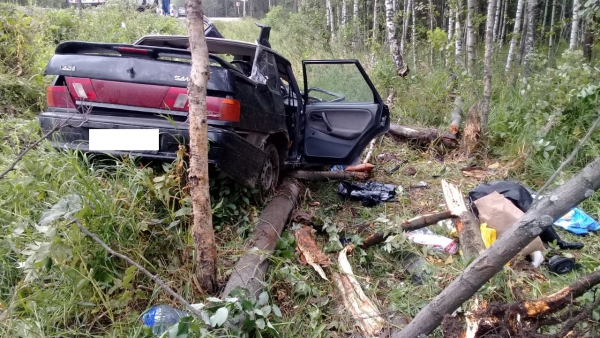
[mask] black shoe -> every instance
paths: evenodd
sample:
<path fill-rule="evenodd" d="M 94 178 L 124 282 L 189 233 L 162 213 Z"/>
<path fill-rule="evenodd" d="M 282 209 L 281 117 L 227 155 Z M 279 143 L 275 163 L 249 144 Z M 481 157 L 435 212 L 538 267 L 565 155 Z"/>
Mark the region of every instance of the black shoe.
<path fill-rule="evenodd" d="M 561 250 L 578 250 L 583 248 L 584 246 L 584 244 L 579 242 L 566 242 L 561 240 L 557 243 Z"/>

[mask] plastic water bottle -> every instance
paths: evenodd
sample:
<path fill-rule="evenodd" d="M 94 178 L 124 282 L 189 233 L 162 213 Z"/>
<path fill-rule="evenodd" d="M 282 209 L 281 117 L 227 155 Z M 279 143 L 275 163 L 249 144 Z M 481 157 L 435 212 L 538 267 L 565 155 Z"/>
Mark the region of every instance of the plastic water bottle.
<path fill-rule="evenodd" d="M 142 316 L 142 320 L 144 324 L 152 329 L 153 334 L 158 336 L 162 334 L 166 331 L 172 326 L 176 324 L 184 317 L 189 316 L 189 314 L 185 312 L 178 310 L 167 305 L 158 305 L 153 307 L 146 312 Z"/>

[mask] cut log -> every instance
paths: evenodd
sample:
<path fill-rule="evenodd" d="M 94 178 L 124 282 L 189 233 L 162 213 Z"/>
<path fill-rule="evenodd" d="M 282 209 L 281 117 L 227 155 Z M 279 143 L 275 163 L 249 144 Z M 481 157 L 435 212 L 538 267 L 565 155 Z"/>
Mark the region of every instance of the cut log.
<path fill-rule="evenodd" d="M 359 172 L 337 171 L 295 171 L 291 173 L 291 177 L 298 179 L 318 181 L 335 180 L 345 180 L 349 179 L 364 180 L 368 179 L 370 173 L 366 172 Z"/>
<path fill-rule="evenodd" d="M 462 135 L 461 146 L 460 150 L 462 154 L 468 157 L 470 154 L 476 150 L 479 143 L 480 136 L 481 132 L 481 126 L 479 113 L 478 104 L 475 104 L 469 108 L 467 115 L 464 131 Z"/>
<path fill-rule="evenodd" d="M 456 136 L 449 132 L 440 131 L 440 130 L 432 128 L 411 127 L 395 124 L 390 125 L 389 133 L 400 140 L 418 145 L 418 146 L 426 148 L 432 145 L 440 143 L 446 148 L 450 148 L 450 149 L 458 147 L 458 142 Z"/>
<path fill-rule="evenodd" d="M 500 238 L 496 241 L 482 254 L 478 257 L 447 287 L 424 308 L 417 315 L 397 337 L 402 338 L 413 338 L 423 334 L 429 334 L 440 324 L 445 314 L 451 314 L 476 292 L 492 277 L 504 267 L 515 255 L 555 221 L 567 213 L 575 206 L 593 195 L 596 190 L 600 189 L 600 157 L 597 157 L 593 162 L 589 164 L 579 173 L 559 187 L 547 193 L 544 198 L 537 200 L 523 216 Z"/>
<path fill-rule="evenodd" d="M 288 179 L 280 185 L 273 200 L 265 207 L 260 216 L 259 222 L 253 233 L 252 237 L 246 246 L 249 251 L 238 260 L 228 281 L 222 294 L 225 298 L 231 291 L 238 287 L 246 288 L 252 296 L 257 297 L 260 293 L 263 286 L 263 282 L 269 266 L 269 257 L 273 252 L 277 241 L 283 229 L 288 222 L 295 206 L 301 191 L 300 185 L 296 180 Z"/>
<path fill-rule="evenodd" d="M 536 300 L 520 301 L 507 304 L 497 303 L 492 303 L 481 309 L 465 314 L 467 331 L 458 316 L 453 317 L 448 315 L 444 318 L 443 327 L 444 334 L 448 336 L 462 336 L 468 338 L 476 338 L 492 336 L 499 337 L 526 337 L 537 331 L 540 326 L 559 324 L 551 320 L 550 314 L 555 314 L 573 304 L 574 300 L 582 295 L 595 285 L 600 284 L 600 271 L 595 271 L 572 284 L 552 294 Z M 461 332 L 457 333 L 457 327 Z"/>
<path fill-rule="evenodd" d="M 442 188 L 444 196 L 448 209 L 453 215 L 459 217 L 453 221 L 458 233 L 463 256 L 468 258 L 472 258 L 477 256 L 485 250 L 485 246 L 481 234 L 479 223 L 471 212 L 467 208 L 464 201 L 464 197 L 457 187 L 449 183 L 445 180 L 442 180 Z"/>
<path fill-rule="evenodd" d="M 362 162 L 363 164 L 367 164 L 369 161 L 373 153 L 376 140 L 376 138 L 373 138 L 369 144 L 369 147 L 366 155 L 363 161 Z"/>
<path fill-rule="evenodd" d="M 454 103 L 454 108 L 451 114 L 451 123 L 449 129 L 450 133 L 456 135 L 459 133 L 462 120 L 462 100 L 460 96 L 456 96 Z"/>
<path fill-rule="evenodd" d="M 423 228 L 435 224 L 440 221 L 452 217 L 451 211 L 446 211 L 442 212 L 423 215 L 404 221 L 400 224 L 401 228 L 398 231 L 411 231 Z M 373 232 L 372 223 L 368 223 L 360 224 L 359 226 L 358 232 L 362 234 L 366 234 L 367 236 L 361 245 L 362 249 L 384 242 L 389 236 L 382 233 Z"/>

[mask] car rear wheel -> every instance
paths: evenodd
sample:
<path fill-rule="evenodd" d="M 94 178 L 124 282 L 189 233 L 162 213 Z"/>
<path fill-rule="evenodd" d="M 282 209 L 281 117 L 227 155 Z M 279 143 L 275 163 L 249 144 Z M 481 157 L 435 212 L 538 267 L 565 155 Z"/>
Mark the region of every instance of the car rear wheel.
<path fill-rule="evenodd" d="M 271 196 L 274 192 L 278 184 L 280 168 L 280 162 L 278 150 L 273 144 L 269 143 L 265 145 L 264 151 L 269 155 L 261 171 L 256 187 L 257 191 L 253 196 L 255 203 L 262 206 Z"/>

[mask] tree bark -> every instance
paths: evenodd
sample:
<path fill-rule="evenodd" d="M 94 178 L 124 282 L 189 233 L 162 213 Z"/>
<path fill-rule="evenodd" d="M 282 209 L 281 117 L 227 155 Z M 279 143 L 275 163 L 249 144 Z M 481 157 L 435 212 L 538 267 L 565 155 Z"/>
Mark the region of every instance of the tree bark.
<path fill-rule="evenodd" d="M 548 11 L 549 3 L 552 0 L 544 0 L 545 5 L 544 6 L 544 12 L 542 20 L 541 35 L 541 39 L 540 39 L 543 43 L 545 31 L 546 27 L 546 23 Z"/>
<path fill-rule="evenodd" d="M 208 163 L 208 151 L 206 97 L 207 82 L 210 76 L 208 58 L 208 52 L 204 32 L 202 0 L 186 0 L 186 10 L 192 63 L 190 80 L 188 85 L 189 101 L 190 155 L 189 182 L 193 211 L 193 224 L 191 230 L 196 250 L 196 276 L 204 292 L 213 293 L 217 286 L 217 256 L 212 219 L 209 190 Z"/>
<path fill-rule="evenodd" d="M 487 128 L 490 105 L 492 85 L 492 58 L 494 42 L 493 41 L 493 32 L 495 25 L 494 19 L 499 15 L 496 9 L 496 0 L 488 0 L 488 8 L 486 24 L 485 49 L 484 64 L 484 85 L 483 98 L 481 106 L 480 114 L 481 132 L 485 135 L 487 132 Z"/>
<path fill-rule="evenodd" d="M 396 33 L 396 26 L 394 20 L 394 13 L 392 0 L 385 0 L 386 12 L 387 39 L 389 41 L 390 51 L 397 75 L 404 77 L 408 74 L 408 68 L 404 62 L 403 57 L 399 49 L 398 44 Z"/>
<path fill-rule="evenodd" d="M 415 8 L 415 0 L 410 0 L 411 11 L 412 21 L 412 38 L 411 36 L 412 42 L 413 64 L 413 72 L 417 72 L 417 61 L 416 40 L 416 26 L 415 15 L 416 17 Z"/>
<path fill-rule="evenodd" d="M 586 27 L 584 32 L 584 36 L 582 40 L 582 44 L 583 54 L 584 58 L 589 62 L 591 62 L 592 54 L 592 50 L 594 39 L 595 31 L 594 33 L 593 24 L 592 18 L 592 20 L 588 20 L 586 23 Z"/>
<path fill-rule="evenodd" d="M 292 212 L 296 205 L 301 190 L 300 185 L 296 180 L 287 180 L 282 183 L 278 189 L 275 198 L 265 207 L 260 216 L 258 224 L 254 230 L 251 239 L 246 245 L 248 252 L 238 260 L 228 281 L 222 294 L 224 297 L 228 296 L 231 291 L 237 287 L 242 287 L 247 288 L 254 297 L 258 297 L 263 287 L 263 283 L 269 266 L 269 257 L 273 252 L 277 242 L 283 229 L 288 222 Z M 259 251 L 252 250 L 256 247 Z"/>
<path fill-rule="evenodd" d="M 405 49 L 405 45 L 408 32 L 408 29 L 410 17 L 411 14 L 409 5 L 411 0 L 404 0 L 403 20 L 402 24 L 403 24 L 401 40 L 400 45 L 400 52 L 403 56 L 404 55 Z"/>
<path fill-rule="evenodd" d="M 344 28 L 347 22 L 347 5 L 346 0 L 343 0 L 341 6 L 342 6 L 341 15 L 341 26 Z"/>
<path fill-rule="evenodd" d="M 527 0 L 528 8 L 528 28 L 526 34 L 525 56 L 524 61 L 524 77 L 528 77 L 531 71 L 531 58 L 535 50 L 535 29 L 537 4 L 537 0 Z"/>
<path fill-rule="evenodd" d="M 514 25 L 513 34 L 511 40 L 507 59 L 507 63 L 505 68 L 505 72 L 507 75 L 510 71 L 511 66 L 514 60 L 515 55 L 515 51 L 516 45 L 518 40 L 521 27 L 521 21 L 523 10 L 524 4 L 524 0 L 518 0 Z"/>
<path fill-rule="evenodd" d="M 463 57 L 462 46 L 463 33 L 461 25 L 460 17 L 462 10 L 462 0 L 456 0 L 456 4 L 455 32 L 456 37 L 455 38 L 455 60 L 456 64 L 464 67 Z"/>
<path fill-rule="evenodd" d="M 358 0 L 354 0 L 353 7 L 353 20 L 356 24 L 357 23 L 359 11 Z"/>
<path fill-rule="evenodd" d="M 417 315 L 400 333 L 397 337 L 415 338 L 420 334 L 429 334 L 440 324 L 445 314 L 450 314 L 475 293 L 508 262 L 545 229 L 560 217 L 569 212 L 572 208 L 593 195 L 596 190 L 600 189 L 600 157 L 598 157 L 580 172 L 564 184 L 548 193 L 545 197 L 535 201 L 529 210 L 508 230 L 482 254 L 477 258 L 447 287 L 424 308 Z"/>
<path fill-rule="evenodd" d="M 376 41 L 378 36 L 378 9 L 379 5 L 378 0 L 374 0 L 373 11 L 373 29 L 372 36 L 374 41 Z"/>
<path fill-rule="evenodd" d="M 456 96 L 454 103 L 454 108 L 451 114 L 451 123 L 449 129 L 449 130 L 452 134 L 456 135 L 459 133 L 460 129 L 460 124 L 461 126 L 463 112 L 462 111 L 462 100 L 460 96 Z"/>
<path fill-rule="evenodd" d="M 453 220 L 458 233 L 463 256 L 469 259 L 476 257 L 486 249 L 480 232 L 479 223 L 475 217 L 467 208 L 464 201 L 464 197 L 460 191 L 456 186 L 449 184 L 446 180 L 442 180 L 442 188 L 447 207 L 451 214 L 459 218 Z"/>
<path fill-rule="evenodd" d="M 500 45 L 503 45 L 504 41 L 504 38 L 506 34 L 507 10 L 510 4 L 510 0 L 503 0 L 503 7 L 501 17 L 502 22 L 501 27 L 501 32 L 498 40 Z"/>
<path fill-rule="evenodd" d="M 571 23 L 571 31 L 569 47 L 570 50 L 575 50 L 577 47 L 577 39 L 579 24 L 579 9 L 580 1 L 578 0 L 573 0 L 572 20 Z"/>
<path fill-rule="evenodd" d="M 554 38 L 554 28 L 555 18 L 556 4 L 556 0 L 552 0 L 551 16 L 550 27 L 549 25 L 548 52 L 548 58 L 549 62 L 551 61 Z"/>
<path fill-rule="evenodd" d="M 460 151 L 465 157 L 469 157 L 471 153 L 477 149 L 479 142 L 481 130 L 479 109 L 478 108 L 478 104 L 475 104 L 469 108 L 466 119 L 464 131 L 462 135 L 462 139 L 460 143 Z"/>
<path fill-rule="evenodd" d="M 467 26 L 467 37 L 466 41 L 468 57 L 467 60 L 467 69 L 470 75 L 473 73 L 473 67 L 475 60 L 475 29 L 473 23 L 474 18 L 477 13 L 477 0 L 467 0 L 468 7 L 467 20 L 466 24 Z"/>
<path fill-rule="evenodd" d="M 326 8 L 327 20 L 328 26 L 330 30 L 332 40 L 335 36 L 335 28 L 333 10 L 331 3 L 331 0 L 326 0 Z"/>
<path fill-rule="evenodd" d="M 499 2 L 495 0 L 495 12 L 493 24 L 493 42 L 496 42 L 499 34 L 500 24 L 499 26 L 500 20 L 500 18 L 502 1 L 500 0 Z M 488 12 L 488 19 L 486 20 L 489 20 L 489 9 Z M 488 4 L 489 6 L 489 1 Z"/>
<path fill-rule="evenodd" d="M 448 42 L 448 48 L 446 54 L 445 65 L 448 66 L 450 65 L 451 47 L 453 41 L 452 40 L 454 36 L 454 10 L 451 5 L 449 8 L 448 19 L 448 32 L 447 36 Z"/>
<path fill-rule="evenodd" d="M 404 141 L 410 142 L 422 147 L 428 147 L 435 142 L 440 141 L 443 146 L 447 148 L 456 148 L 458 144 L 456 136 L 448 132 L 444 132 L 437 129 L 429 128 L 410 127 L 394 124 L 392 124 L 389 129 L 389 133 Z"/>
<path fill-rule="evenodd" d="M 419 229 L 438 223 L 438 222 L 452 217 L 451 211 L 442 212 L 418 216 L 408 220 L 403 221 L 400 225 L 400 231 L 411 231 Z M 358 225 L 358 233 L 365 234 L 366 237 L 360 246 L 364 249 L 384 242 L 389 236 L 382 233 L 374 232 L 370 223 Z"/>

